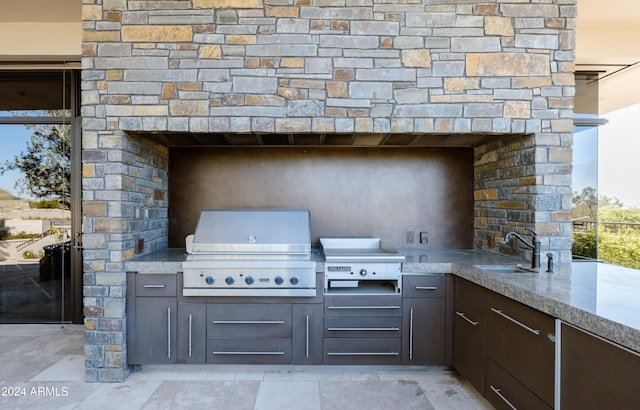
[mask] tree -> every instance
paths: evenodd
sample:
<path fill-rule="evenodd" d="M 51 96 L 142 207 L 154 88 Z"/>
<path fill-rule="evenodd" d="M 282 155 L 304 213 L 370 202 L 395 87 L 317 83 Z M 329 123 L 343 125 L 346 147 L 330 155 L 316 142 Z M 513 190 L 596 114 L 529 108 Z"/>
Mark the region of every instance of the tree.
<path fill-rule="evenodd" d="M 596 189 L 590 186 L 584 188 L 580 194 L 574 192 L 573 201 L 573 206 L 572 211 L 573 215 L 573 219 L 584 218 L 592 221 L 596 221 L 598 209 L 598 201 Z"/>
<path fill-rule="evenodd" d="M 624 204 L 617 198 L 613 197 L 609 197 L 605 195 L 599 195 L 599 207 L 602 208 L 606 207 L 611 208 L 623 208 Z"/>
<path fill-rule="evenodd" d="M 11 160 L 6 161 L 4 165 L 0 167 L 0 174 L 12 170 L 19 170 L 24 176 L 16 182 L 16 187 L 22 192 L 28 193 L 39 199 L 52 199 L 60 202 L 64 208 L 69 209 L 70 205 L 71 157 L 70 140 L 70 127 L 57 125 L 36 125 L 28 127 L 34 130 L 30 140 L 27 144 L 26 152 L 22 152 Z"/>

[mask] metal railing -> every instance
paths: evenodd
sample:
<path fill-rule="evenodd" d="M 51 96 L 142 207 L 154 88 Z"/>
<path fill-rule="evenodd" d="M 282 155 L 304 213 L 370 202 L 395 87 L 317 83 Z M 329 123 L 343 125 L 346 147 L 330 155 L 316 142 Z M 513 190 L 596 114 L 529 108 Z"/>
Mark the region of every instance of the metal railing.
<path fill-rule="evenodd" d="M 629 229 L 636 230 L 640 231 L 640 223 L 630 222 L 606 222 L 584 221 L 579 220 L 577 221 L 573 221 L 573 226 L 574 232 L 581 232 L 594 231 L 599 228 L 603 228 L 606 232 L 618 232 Z"/>
<path fill-rule="evenodd" d="M 49 232 L 46 232 L 42 233 L 38 236 L 32 238 L 16 246 L 16 251 L 18 252 L 35 243 L 38 242 L 43 239 L 49 235 Z"/>

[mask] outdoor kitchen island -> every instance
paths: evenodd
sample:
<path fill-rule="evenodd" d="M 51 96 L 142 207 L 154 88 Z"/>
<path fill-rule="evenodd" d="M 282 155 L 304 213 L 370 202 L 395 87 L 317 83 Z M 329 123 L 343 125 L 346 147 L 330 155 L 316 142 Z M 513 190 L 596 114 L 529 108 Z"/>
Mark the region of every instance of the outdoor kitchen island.
<path fill-rule="evenodd" d="M 635 271 L 615 266 L 591 262 L 578 262 L 568 265 L 556 265 L 554 273 L 509 272 L 504 269 L 490 269 L 496 267 L 514 266 L 517 261 L 507 257 L 476 250 L 436 250 L 398 249 L 407 258 L 402 267 L 403 276 L 444 277 L 450 285 L 462 280 L 494 294 L 508 298 L 547 316 L 552 319 L 558 319 L 556 329 L 561 328 L 563 335 L 571 331 L 603 345 L 605 349 L 612 347 L 615 354 L 622 354 L 625 368 L 607 369 L 616 372 L 623 371 L 630 372 L 629 376 L 607 378 L 599 376 L 593 380 L 601 385 L 605 383 L 620 394 L 613 396 L 637 400 L 637 389 L 630 391 L 626 381 L 632 384 L 636 382 L 640 365 L 628 365 L 640 361 L 638 354 L 640 350 L 640 304 L 634 296 L 640 293 L 640 278 Z M 173 296 L 165 297 L 175 303 L 179 314 L 184 299 L 177 290 L 182 263 L 186 257 L 185 249 L 168 249 L 130 260 L 126 264 L 129 281 L 150 276 L 168 279 L 175 284 Z M 306 299 L 299 307 L 314 309 L 321 314 L 324 261 L 320 252 L 314 249 L 311 254 L 316 263 L 318 296 Z M 560 378 L 551 374 L 548 379 L 563 382 L 554 390 L 569 391 L 570 386 L 563 376 L 573 370 L 558 362 L 562 369 Z M 453 310 L 453 299 L 447 305 L 446 314 L 462 320 Z M 475 387 L 491 401 L 492 390 L 487 385 L 487 391 Z M 293 332 L 299 327 L 306 330 L 307 321 L 292 324 Z M 236 300 L 219 298 L 216 302 L 223 304 L 233 304 Z M 186 331 L 188 325 L 178 323 L 175 332 Z M 316 353 L 313 363 L 322 364 L 322 356 Z M 316 315 L 316 321 L 309 324 L 318 328 L 322 322 Z M 127 291 L 128 301 L 135 299 L 135 292 Z M 455 298 L 453 289 L 448 289 L 447 297 Z M 607 389 L 589 389 L 597 395 Z M 274 303 L 274 298 L 264 298 L 263 303 Z M 306 357 L 306 343 L 302 344 L 303 357 Z M 135 340 L 129 337 L 129 350 Z M 598 366 L 598 362 L 582 360 Z M 166 359 L 167 351 L 164 346 L 163 353 Z M 164 340 L 169 340 L 165 329 Z M 556 332 L 555 341 L 561 339 Z M 453 346 L 445 346 L 450 352 Z M 168 317 L 165 309 L 162 316 Z M 406 323 L 408 318 L 403 318 L 402 323 Z M 174 364 L 179 359 L 170 359 Z M 583 378 L 576 378 L 580 384 Z M 554 403 L 547 403 L 551 408 Z M 166 319 L 163 325 L 166 330 Z"/>

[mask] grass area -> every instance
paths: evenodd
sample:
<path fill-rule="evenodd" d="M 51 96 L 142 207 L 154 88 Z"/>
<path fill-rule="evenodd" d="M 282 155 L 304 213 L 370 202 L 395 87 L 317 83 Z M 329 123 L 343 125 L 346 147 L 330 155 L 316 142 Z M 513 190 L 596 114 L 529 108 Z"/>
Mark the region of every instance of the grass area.
<path fill-rule="evenodd" d="M 17 234 L 11 234 L 6 231 L 2 230 L 0 230 L 0 240 L 8 240 L 25 239 L 29 239 L 40 236 L 42 234 L 33 233 L 29 233 L 21 232 Z"/>

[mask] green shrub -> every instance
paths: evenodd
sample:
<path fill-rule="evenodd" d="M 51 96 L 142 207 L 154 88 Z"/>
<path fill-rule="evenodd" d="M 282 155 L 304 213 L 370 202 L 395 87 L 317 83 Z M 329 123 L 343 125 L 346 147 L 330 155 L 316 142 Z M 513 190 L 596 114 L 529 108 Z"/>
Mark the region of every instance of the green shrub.
<path fill-rule="evenodd" d="M 572 254 L 576 256 L 580 256 L 588 258 L 597 259 L 597 236 L 595 231 L 587 231 L 585 232 L 574 232 L 573 237 L 572 250 Z"/>
<path fill-rule="evenodd" d="M 599 258 L 610 263 L 636 269 L 640 269 L 640 232 L 633 229 L 626 229 L 616 233 L 613 233 L 601 231 L 599 234 Z"/>
<path fill-rule="evenodd" d="M 4 240 L 23 239 L 29 239 L 40 236 L 40 234 L 28 233 L 22 231 L 16 234 L 7 234 L 4 238 Z"/>
<path fill-rule="evenodd" d="M 609 263 L 636 269 L 640 269 L 640 231 L 633 229 L 626 229 L 615 232 L 608 232 L 601 228 L 597 231 L 574 232 L 573 237 L 572 251 L 573 255 L 602 260 Z"/>
<path fill-rule="evenodd" d="M 59 209 L 63 208 L 62 204 L 59 201 L 55 200 L 42 200 L 40 201 L 36 201 L 31 204 L 33 208 L 40 209 Z"/>
<path fill-rule="evenodd" d="M 39 259 L 39 258 L 34 252 L 27 250 L 28 251 L 24 251 L 22 254 L 23 259 Z"/>

